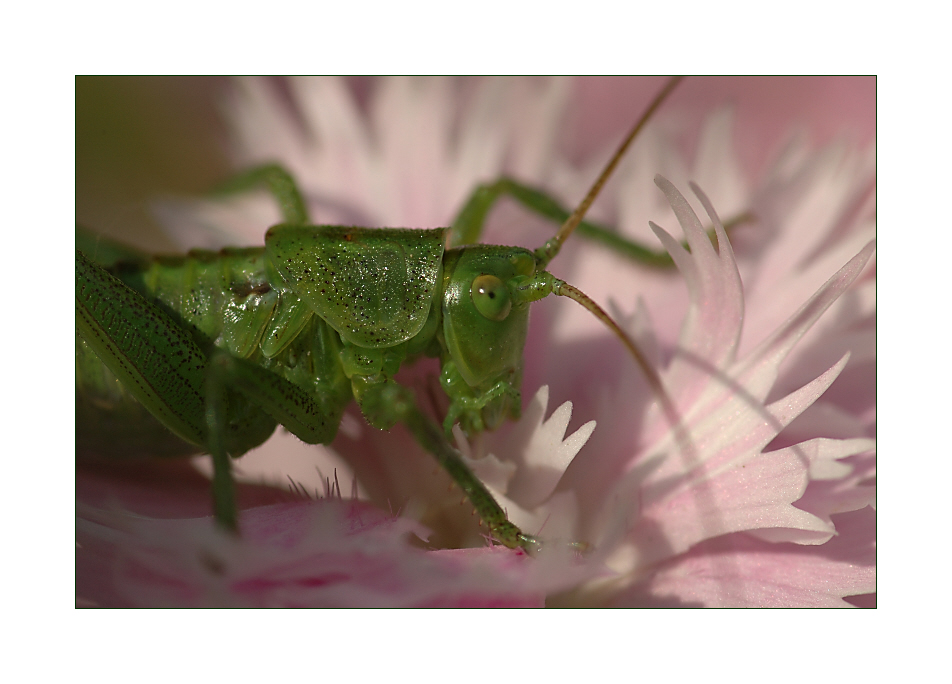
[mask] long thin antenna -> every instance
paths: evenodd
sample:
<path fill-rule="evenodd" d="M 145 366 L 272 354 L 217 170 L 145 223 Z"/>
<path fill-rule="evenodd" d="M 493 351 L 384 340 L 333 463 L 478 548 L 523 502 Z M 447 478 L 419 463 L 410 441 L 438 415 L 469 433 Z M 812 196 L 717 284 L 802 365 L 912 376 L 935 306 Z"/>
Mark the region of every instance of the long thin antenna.
<path fill-rule="evenodd" d="M 579 289 L 563 281 L 556 279 L 556 284 L 553 290 L 554 294 L 572 299 L 588 310 L 614 332 L 629 350 L 648 380 L 649 384 L 655 391 L 663 393 L 663 389 L 660 379 L 651 365 L 636 344 L 611 318 L 598 304 Z"/>
<path fill-rule="evenodd" d="M 577 288 L 558 279 L 554 279 L 553 294 L 572 299 L 588 310 L 612 330 L 623 343 L 637 362 L 673 431 L 676 441 L 684 454 L 693 453 L 693 447 L 674 404 L 667 393 L 658 374 L 637 345 L 611 318 L 598 304 Z"/>
<path fill-rule="evenodd" d="M 534 253 L 541 273 L 537 272 L 535 285 L 525 289 L 526 301 L 534 300 L 545 296 L 549 292 L 572 299 L 584 307 L 611 329 L 627 348 L 641 369 L 673 432 L 675 441 L 683 454 L 687 457 L 695 451 L 689 435 L 672 400 L 666 391 L 659 375 L 636 344 L 611 318 L 599 305 L 577 288 L 562 281 L 541 270 L 556 256 L 567 239 L 579 224 L 632 142 L 658 108 L 684 77 L 676 76 L 671 78 L 654 99 L 627 135 L 581 202 L 560 228 L 556 235 Z"/>
<path fill-rule="evenodd" d="M 555 236 L 536 252 L 537 258 L 541 261 L 540 266 L 544 268 L 558 253 L 564 243 L 582 220 L 631 143 L 670 93 L 684 77 L 679 75 L 670 78 L 665 86 L 654 99 L 630 131 L 592 186 L 587 194 L 574 211 L 565 221 Z"/>

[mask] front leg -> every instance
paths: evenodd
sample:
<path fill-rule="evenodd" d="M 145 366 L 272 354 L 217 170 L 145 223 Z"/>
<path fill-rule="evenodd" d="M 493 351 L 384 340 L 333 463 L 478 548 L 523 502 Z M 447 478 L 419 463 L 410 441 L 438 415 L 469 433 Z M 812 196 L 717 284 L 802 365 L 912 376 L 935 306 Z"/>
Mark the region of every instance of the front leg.
<path fill-rule="evenodd" d="M 451 435 L 453 425 L 459 422 L 463 431 L 470 435 L 495 429 L 507 419 L 518 420 L 521 415 L 521 380 L 519 372 L 513 372 L 495 381 L 485 388 L 472 388 L 465 381 L 452 360 L 445 360 L 441 371 L 440 382 L 451 402 L 443 424 L 444 430 L 447 436 Z"/>
<path fill-rule="evenodd" d="M 412 391 L 391 379 L 406 356 L 406 342 L 393 348 L 381 349 L 369 349 L 346 344 L 340 354 L 342 368 L 351 381 L 353 394 L 366 420 L 371 426 L 381 429 L 389 429 L 399 422 L 405 425 L 424 449 L 430 452 L 464 492 L 483 522 L 487 525 L 493 538 L 510 548 L 536 549 L 539 543 L 510 522 L 505 513 L 486 488 L 472 472 L 435 422 L 424 414 L 417 405 Z M 481 409 L 497 397 L 515 395 L 515 405 L 519 407 L 519 393 L 511 388 L 489 391 L 485 402 L 473 411 L 481 414 Z"/>
<path fill-rule="evenodd" d="M 453 448 L 437 424 L 423 413 L 416 404 L 412 391 L 391 380 L 366 383 L 360 404 L 365 416 L 371 424 L 403 422 L 423 448 L 430 452 L 464 492 L 482 521 L 486 523 L 493 538 L 509 548 L 522 548 L 528 551 L 538 550 L 540 543 L 535 538 L 524 533 L 507 518 L 506 514 L 486 488 L 468 467 L 457 450 Z"/>

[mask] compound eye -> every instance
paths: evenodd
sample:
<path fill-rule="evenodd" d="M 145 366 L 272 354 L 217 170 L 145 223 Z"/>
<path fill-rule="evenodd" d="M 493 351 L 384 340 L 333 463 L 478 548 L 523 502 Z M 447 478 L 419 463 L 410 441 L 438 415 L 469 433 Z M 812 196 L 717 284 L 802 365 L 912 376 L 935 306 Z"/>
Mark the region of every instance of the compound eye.
<path fill-rule="evenodd" d="M 473 302 L 480 314 L 489 320 L 502 321 L 508 316 L 512 307 L 510 295 L 506 285 L 497 277 L 493 275 L 480 275 L 474 279 L 471 288 L 471 294 Z"/>

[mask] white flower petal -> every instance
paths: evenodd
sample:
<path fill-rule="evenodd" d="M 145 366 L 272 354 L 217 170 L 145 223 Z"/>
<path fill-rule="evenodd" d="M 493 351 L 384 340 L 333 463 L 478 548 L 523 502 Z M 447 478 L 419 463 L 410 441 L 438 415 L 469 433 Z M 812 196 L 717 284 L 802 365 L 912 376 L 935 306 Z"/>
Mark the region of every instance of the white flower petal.
<path fill-rule="evenodd" d="M 793 448 L 766 453 L 760 451 L 827 389 L 846 364 L 848 354 L 825 373 L 793 393 L 765 407 L 762 402 L 773 385 L 780 362 L 815 321 L 861 272 L 874 247 L 870 243 L 833 277 L 792 318 L 742 362 L 733 362 L 743 316 L 743 299 L 734 259 L 709 201 L 697 193 L 718 229 L 719 241 L 727 247 L 716 254 L 695 215 L 681 195 L 667 182 L 659 179 L 691 246 L 690 254 L 661 229 L 654 227 L 687 280 L 692 306 L 682 330 L 681 350 L 664 376 L 666 385 L 678 388 L 677 401 L 690 434 L 694 454 L 681 453 L 671 434 L 640 454 L 640 465 L 632 469 L 615 489 L 610 501 L 628 510 L 629 535 L 612 554 L 608 564 L 619 572 L 636 572 L 636 568 L 682 552 L 700 541 L 733 532 L 755 530 L 765 538 L 813 543 L 826 541 L 835 533 L 832 522 L 791 505 L 803 496 L 809 482 L 810 461 Z M 821 476 L 832 476 L 830 467 L 815 466 Z M 702 393 L 685 393 L 691 379 Z M 717 319 L 725 301 L 737 303 Z M 677 363 L 682 366 L 679 378 L 673 370 Z M 703 324 L 697 322 L 709 313 Z"/>
<path fill-rule="evenodd" d="M 524 509 L 533 510 L 549 498 L 568 466 L 588 440 L 595 428 L 595 421 L 589 421 L 566 438 L 565 434 L 572 412 L 572 404 L 568 401 L 556 409 L 548 420 L 544 420 L 548 399 L 548 386 L 542 386 L 526 408 L 522 418 L 514 429 L 501 440 L 492 440 L 494 450 L 499 452 L 504 461 L 516 464 L 518 468 L 505 493 L 508 499 L 519 504 Z"/>

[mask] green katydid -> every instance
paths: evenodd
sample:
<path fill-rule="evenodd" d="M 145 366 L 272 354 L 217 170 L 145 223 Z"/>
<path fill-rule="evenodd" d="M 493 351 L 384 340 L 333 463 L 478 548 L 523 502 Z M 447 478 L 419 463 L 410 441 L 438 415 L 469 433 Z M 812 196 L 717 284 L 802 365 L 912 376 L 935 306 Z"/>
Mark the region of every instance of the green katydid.
<path fill-rule="evenodd" d="M 353 397 L 370 425 L 386 430 L 401 421 L 427 451 L 433 454 L 464 492 L 494 539 L 510 547 L 533 548 L 538 542 L 513 524 L 447 440 L 456 422 L 469 434 L 490 430 L 521 413 L 521 372 L 530 303 L 552 294 L 574 298 L 608 325 L 632 352 L 662 403 L 666 403 L 659 381 L 629 337 L 587 296 L 544 270 L 581 220 L 636 134 L 679 80 L 672 79 L 649 106 L 574 212 L 565 221 L 555 237 L 536 250 L 477 244 L 485 216 L 499 195 L 507 194 L 542 216 L 561 219 L 566 214 L 549 196 L 508 179 L 476 189 L 450 229 L 412 230 L 310 225 L 305 204 L 291 176 L 278 166 L 259 167 L 237 177 L 223 190 L 237 192 L 265 184 L 279 202 L 284 222 L 267 230 L 264 247 L 191 252 L 180 257 L 147 257 L 119 246 L 98 242 L 94 261 L 85 254 L 86 232 L 77 231 L 76 280 L 77 360 L 77 451 L 85 454 L 147 449 L 158 455 L 211 454 L 214 466 L 213 495 L 216 520 L 227 529 L 239 529 L 229 462 L 267 439 L 279 423 L 307 443 L 328 443 L 333 439 L 346 406 Z M 412 392 L 392 379 L 401 365 L 423 354 L 441 358 L 440 382 L 451 402 L 441 428 L 419 408 Z M 599 237 L 598 227 L 582 224 L 587 233 Z M 648 249 L 641 260 L 658 261 Z"/>

